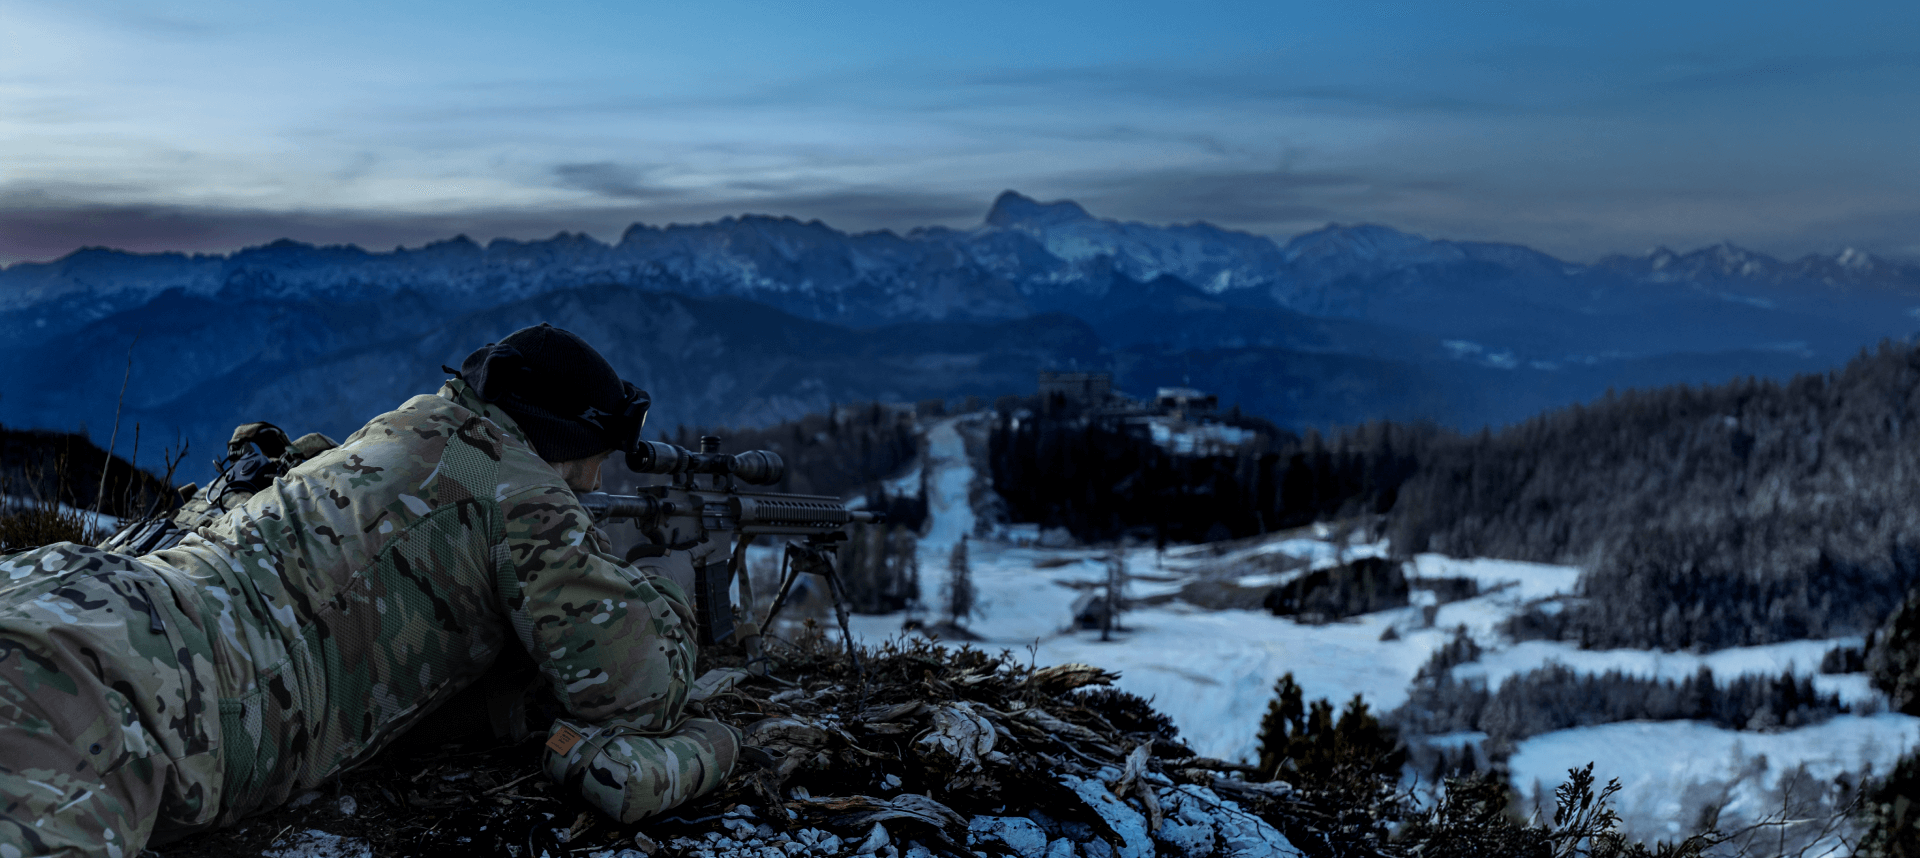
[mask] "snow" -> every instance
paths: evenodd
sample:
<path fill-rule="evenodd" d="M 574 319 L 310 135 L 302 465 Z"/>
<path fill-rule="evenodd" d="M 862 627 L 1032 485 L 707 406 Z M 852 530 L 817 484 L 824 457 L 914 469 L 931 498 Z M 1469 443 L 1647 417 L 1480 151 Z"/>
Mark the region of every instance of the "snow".
<path fill-rule="evenodd" d="M 1594 775 L 1599 784 L 1618 777 L 1623 787 L 1618 808 L 1632 836 L 1674 838 L 1691 820 L 1688 813 L 1705 795 L 1723 794 L 1731 800 L 1721 818 L 1755 820 L 1778 809 L 1778 796 L 1769 794 L 1780 787 L 1782 778 L 1804 763 L 1814 782 L 1827 782 L 1844 773 L 1888 772 L 1902 752 L 1920 743 L 1920 718 L 1895 714 L 1840 716 L 1823 723 L 1786 732 L 1764 733 L 1733 731 L 1698 722 L 1627 722 L 1559 731 L 1521 741 L 1510 761 L 1512 781 L 1523 796 L 1550 795 L 1555 786 L 1566 779 L 1568 769 L 1594 763 Z"/>
<path fill-rule="evenodd" d="M 88 531 L 102 537 L 110 535 L 119 529 L 123 520 L 116 516 L 76 508 L 61 502 L 58 506 L 59 513 L 64 516 L 79 516 Z M 6 495 L 0 497 L 0 511 L 28 509 L 38 506 L 40 502 L 35 499 L 21 496 Z"/>
<path fill-rule="evenodd" d="M 968 416 L 944 418 L 933 424 L 927 431 L 927 466 L 934 475 L 929 486 L 929 515 L 932 523 L 921 541 L 921 561 L 923 569 L 945 568 L 946 553 L 962 536 L 973 533 L 975 521 L 969 498 L 969 490 L 975 478 L 975 473 L 956 425 Z"/>
<path fill-rule="evenodd" d="M 1085 662 L 1122 673 L 1118 687 L 1151 700 L 1180 727 L 1182 737 L 1197 753 L 1233 760 L 1257 757 L 1255 737 L 1277 678 L 1290 672 L 1309 698 L 1327 697 L 1340 704 L 1360 693 L 1376 712 L 1404 704 L 1412 679 L 1434 650 L 1451 639 L 1450 627 L 1416 628 L 1418 609 L 1387 611 L 1323 625 L 1303 624 L 1260 611 L 1204 610 L 1176 601 L 1125 612 L 1113 642 L 1100 642 L 1098 632 L 1068 630 L 1074 598 L 1084 589 L 1066 585 L 1098 586 L 1107 579 L 1103 553 L 1013 546 L 978 539 L 970 544 L 970 567 L 983 614 L 967 626 L 988 650 L 1008 649 L 1039 665 Z M 1443 607 L 1440 616 L 1462 623 L 1474 615 L 1503 616 L 1494 606 L 1478 609 L 1472 603 L 1508 604 L 1517 597 L 1570 587 L 1575 570 L 1506 561 L 1465 561 L 1422 557 L 1419 568 L 1432 573 L 1517 584 L 1497 593 Z M 1160 565 L 1152 548 L 1140 548 L 1122 553 L 1130 576 L 1175 577 L 1198 563 L 1193 552 Z M 1241 553 L 1281 551 L 1329 566 L 1339 551 L 1324 541 L 1293 539 Z M 900 634 L 899 615 L 854 616 L 855 636 L 872 644 Z M 923 592 L 935 592 L 944 578 L 946 553 L 922 544 Z M 1128 590 L 1132 599 L 1177 590 L 1180 583 L 1136 580 Z M 1348 548 L 1347 558 L 1382 553 L 1384 544 Z M 1401 627 L 1397 641 L 1379 640 L 1389 627 Z M 1043 570 L 1035 565 L 1041 560 L 1075 562 Z"/>
<path fill-rule="evenodd" d="M 1151 700 L 1197 754 L 1247 761 L 1257 756 L 1256 736 L 1277 678 L 1290 672 L 1309 700 L 1325 697 L 1342 706 L 1358 693 L 1376 713 L 1402 705 L 1418 670 L 1463 627 L 1484 649 L 1481 660 L 1454 668 L 1457 677 L 1482 677 L 1491 685 L 1554 661 L 1582 673 L 1618 672 L 1679 681 L 1707 666 L 1721 682 L 1739 675 L 1812 675 L 1815 687 L 1870 711 L 1886 703 L 1861 674 L 1833 676 L 1816 672 L 1824 654 L 1834 647 L 1861 645 L 1860 637 L 1782 643 L 1701 653 L 1618 650 L 1584 651 L 1562 642 L 1513 642 L 1499 633 L 1501 623 L 1524 608 L 1555 610 L 1576 594 L 1578 567 L 1421 554 L 1409 561 L 1413 605 L 1315 626 L 1257 611 L 1203 609 L 1170 597 L 1127 610 L 1109 643 L 1069 626 L 1074 599 L 1105 584 L 1110 558 L 1125 564 L 1130 600 L 1174 596 L 1189 582 L 1203 579 L 1259 588 L 1366 556 L 1389 556 L 1386 543 L 1336 544 L 1327 527 L 1257 541 L 1154 549 L 1053 548 L 978 537 L 969 543 L 969 562 L 982 614 L 966 624 L 984 650 L 1009 650 L 1019 661 L 1043 665 L 1082 662 L 1119 672 L 1118 687 Z M 1537 780 L 1548 798 L 1570 768 L 1596 760 L 1599 781 L 1618 776 L 1626 787 L 1622 811 L 1637 836 L 1671 837 L 1693 823 L 1702 788 L 1727 790 L 1729 815 L 1757 819 L 1782 773 L 1804 762 L 1814 775 L 1829 779 L 1843 771 L 1887 770 L 1903 750 L 1920 744 L 1920 717 L 1877 714 L 1840 716 L 1820 724 L 1776 733 L 1738 732 L 1692 722 L 1631 722 L 1549 733 L 1522 741 L 1512 761 L 1515 786 L 1528 795 Z M 924 605 L 935 606 L 953 542 L 976 529 L 968 498 L 976 476 L 959 433 L 962 417 L 938 421 L 927 431 L 930 525 L 920 545 Z M 853 634 L 870 644 L 901 635 L 902 615 L 854 616 Z M 1440 606 L 1421 579 L 1473 579 L 1480 595 Z M 1457 748 L 1485 741 L 1483 733 L 1429 737 L 1432 744 Z M 1295 570 L 1270 572 L 1276 555 L 1294 559 Z"/>
<path fill-rule="evenodd" d="M 1181 427 L 1157 420 L 1148 424 L 1152 442 L 1178 455 L 1209 455 L 1233 451 L 1250 442 L 1256 435 L 1250 430 L 1216 424 L 1194 424 Z"/>

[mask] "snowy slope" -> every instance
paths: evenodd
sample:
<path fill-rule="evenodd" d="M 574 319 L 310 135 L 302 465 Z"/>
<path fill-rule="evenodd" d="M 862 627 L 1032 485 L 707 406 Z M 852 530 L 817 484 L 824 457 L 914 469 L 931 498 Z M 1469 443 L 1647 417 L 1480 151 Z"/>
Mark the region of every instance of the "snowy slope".
<path fill-rule="evenodd" d="M 1126 612 L 1112 642 L 1067 627 L 1075 596 L 1105 580 L 1108 552 L 1014 544 L 976 534 L 970 541 L 970 566 L 983 614 L 967 625 L 989 650 L 1005 649 L 1040 665 L 1082 661 L 1120 672 L 1119 687 L 1154 700 L 1196 752 L 1229 759 L 1253 759 L 1258 728 L 1277 677 L 1291 672 L 1309 699 L 1325 697 L 1340 705 L 1358 693 L 1378 712 L 1402 705 L 1418 669 L 1463 626 L 1486 650 L 1479 661 L 1454 668 L 1458 677 L 1483 677 L 1492 688 L 1513 675 L 1556 661 L 1584 674 L 1616 670 L 1640 676 L 1685 679 L 1704 666 L 1722 680 L 1744 674 L 1813 674 L 1816 687 L 1872 709 L 1885 704 L 1860 675 L 1817 675 L 1820 656 L 1836 645 L 1858 646 L 1860 639 L 1802 641 L 1700 654 L 1627 650 L 1585 651 L 1555 642 L 1503 640 L 1498 623 L 1527 605 L 1573 594 L 1577 568 L 1497 560 L 1418 555 L 1407 572 L 1413 578 L 1473 578 L 1483 594 L 1437 607 L 1429 624 L 1421 603 L 1322 625 L 1308 625 L 1254 611 L 1200 609 L 1175 600 Z M 1570 768 L 1596 762 L 1596 777 L 1623 781 L 1627 826 L 1635 837 L 1669 837 L 1691 827 L 1707 797 L 1725 803 L 1725 822 L 1760 819 L 1777 799 L 1782 777 L 1800 765 L 1825 782 L 1843 773 L 1885 772 L 1901 753 L 1920 744 L 1920 717 L 1886 714 L 1841 716 L 1799 729 L 1768 733 L 1731 731 L 1696 722 L 1627 722 L 1544 734 L 1521 742 L 1510 761 L 1514 783 L 1524 796 L 1551 794 Z M 1324 568 L 1361 555 L 1384 555 L 1386 545 L 1339 545 L 1310 533 L 1283 535 L 1217 552 L 1215 546 L 1184 546 L 1159 554 L 1149 547 L 1121 551 L 1135 600 L 1173 593 L 1195 577 L 1216 576 L 1266 554 L 1298 558 L 1300 569 Z M 920 547 L 924 603 L 935 606 L 952 544 L 978 521 L 966 498 L 977 475 L 956 428 L 963 417 L 936 422 L 928 434 L 932 521 Z M 870 643 L 900 635 L 902 615 L 854 617 L 854 634 Z M 1238 575 L 1241 586 L 1269 586 L 1301 572 Z"/>
<path fill-rule="evenodd" d="M 1782 780 L 1792 781 L 1797 767 L 1806 765 L 1803 786 L 1820 787 L 1845 774 L 1858 783 L 1861 772 L 1888 773 L 1901 754 L 1920 744 L 1920 718 L 1886 713 L 1871 716 L 1840 716 L 1823 723 L 1785 732 L 1765 733 L 1728 730 L 1697 722 L 1627 722 L 1553 732 L 1522 741 L 1510 761 L 1512 783 L 1523 796 L 1545 795 L 1550 809 L 1552 791 L 1570 769 L 1594 762 L 1594 776 L 1602 783 L 1617 777 L 1621 783 L 1623 827 L 1635 838 L 1671 838 L 1686 834 L 1704 803 L 1724 801 L 1723 831 L 1779 811 Z"/>

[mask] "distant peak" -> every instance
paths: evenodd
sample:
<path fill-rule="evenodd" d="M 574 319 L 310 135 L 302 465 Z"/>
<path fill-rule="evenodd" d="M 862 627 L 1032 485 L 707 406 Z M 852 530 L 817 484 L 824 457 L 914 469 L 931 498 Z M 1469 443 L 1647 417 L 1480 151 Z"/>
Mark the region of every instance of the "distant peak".
<path fill-rule="evenodd" d="M 1094 218 L 1079 205 L 1071 200 L 1042 203 L 1012 190 L 1004 191 L 995 201 L 985 219 L 986 225 L 1003 228 L 1041 228 Z"/>
<path fill-rule="evenodd" d="M 1369 257 L 1403 252 L 1430 244 L 1424 236 L 1403 232 L 1383 225 L 1367 223 L 1348 225 L 1329 223 L 1323 228 L 1294 237 L 1286 246 L 1290 255 L 1324 256 L 1336 254 Z"/>
<path fill-rule="evenodd" d="M 481 246 L 463 232 L 449 239 L 443 239 L 430 242 L 422 246 L 422 250 L 433 250 L 445 248 L 460 250 L 472 249 L 479 250 Z"/>

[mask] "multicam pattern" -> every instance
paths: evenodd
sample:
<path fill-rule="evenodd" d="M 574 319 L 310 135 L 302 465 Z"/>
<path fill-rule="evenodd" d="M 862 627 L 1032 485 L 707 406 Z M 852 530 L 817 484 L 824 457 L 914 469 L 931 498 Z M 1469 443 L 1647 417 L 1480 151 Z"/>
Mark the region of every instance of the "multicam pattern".
<path fill-rule="evenodd" d="M 544 759 L 544 770 L 557 782 L 580 793 L 587 802 L 612 817 L 627 821 L 638 820 L 717 787 L 733 767 L 742 735 L 732 727 L 712 719 L 690 719 L 670 735 L 618 723 L 589 727 L 562 722 L 554 728 L 571 727 L 583 737 L 567 754 L 556 753 L 550 744 Z"/>
<path fill-rule="evenodd" d="M 0 559 L 0 656 L 0 827 L 0 856 L 13 844 L 29 855 L 58 850 L 58 836 L 92 854 L 167 840 L 270 808 L 367 758 L 480 674 L 517 637 L 576 721 L 555 726 L 593 736 L 547 761 L 549 771 L 625 821 L 638 820 L 717 785 L 733 764 L 738 734 L 721 724 L 683 717 L 696 654 L 687 599 L 670 580 L 616 560 L 556 471 L 533 453 L 510 419 L 456 382 L 376 419 L 339 446 L 314 457 L 176 547 L 135 559 L 66 543 Z"/>

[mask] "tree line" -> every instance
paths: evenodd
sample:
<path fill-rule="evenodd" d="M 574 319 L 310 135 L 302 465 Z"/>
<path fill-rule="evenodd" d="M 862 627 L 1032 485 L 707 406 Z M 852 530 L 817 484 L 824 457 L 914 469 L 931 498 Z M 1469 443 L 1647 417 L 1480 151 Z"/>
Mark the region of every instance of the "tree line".
<path fill-rule="evenodd" d="M 1155 443 L 1144 426 L 1101 415 L 1007 407 L 1004 399 L 988 439 L 991 482 L 1015 520 L 1065 529 L 1081 541 L 1100 542 L 1126 537 L 1163 542 L 1198 542 L 1244 537 L 1305 525 L 1317 520 L 1384 512 L 1395 505 L 1399 486 L 1412 474 L 1422 449 L 1439 435 L 1432 427 L 1371 423 L 1327 440 L 1312 430 L 1300 436 L 1250 418 L 1232 418 L 1226 422 L 1258 433 L 1257 449 L 1241 455 L 1180 456 Z"/>
<path fill-rule="evenodd" d="M 1416 683 L 1409 700 L 1394 720 L 1405 729 L 1429 736 L 1470 730 L 1484 733 L 1496 744 L 1510 745 L 1526 738 L 1558 730 L 1635 720 L 1696 720 L 1735 730 L 1787 729 L 1815 723 L 1850 710 L 1836 695 L 1818 693 L 1809 676 L 1744 674 L 1721 683 L 1706 666 L 1684 680 L 1657 679 L 1610 671 L 1604 674 L 1581 673 L 1555 662 L 1510 678 L 1491 692 L 1484 682 L 1455 679 L 1448 670 L 1423 675 Z"/>
<path fill-rule="evenodd" d="M 1396 554 L 1427 552 L 1580 565 L 1582 599 L 1560 615 L 1538 615 L 1529 632 L 1597 647 L 1717 648 L 1863 633 L 1880 623 L 1920 577 L 1920 347 L 1887 341 L 1836 370 L 1779 381 L 1749 377 L 1714 386 L 1682 385 L 1613 393 L 1591 403 L 1551 411 L 1501 430 L 1462 434 L 1428 425 L 1373 423 L 1332 433 L 1266 431 L 1257 449 L 1233 456 L 1178 456 L 1160 447 L 1134 426 L 1085 414 L 1049 414 L 1043 409 L 1003 410 L 992 432 L 991 478 L 1015 519 L 1065 528 L 1084 541 L 1130 537 L 1190 542 L 1247 536 L 1315 521 L 1378 513 Z"/>

